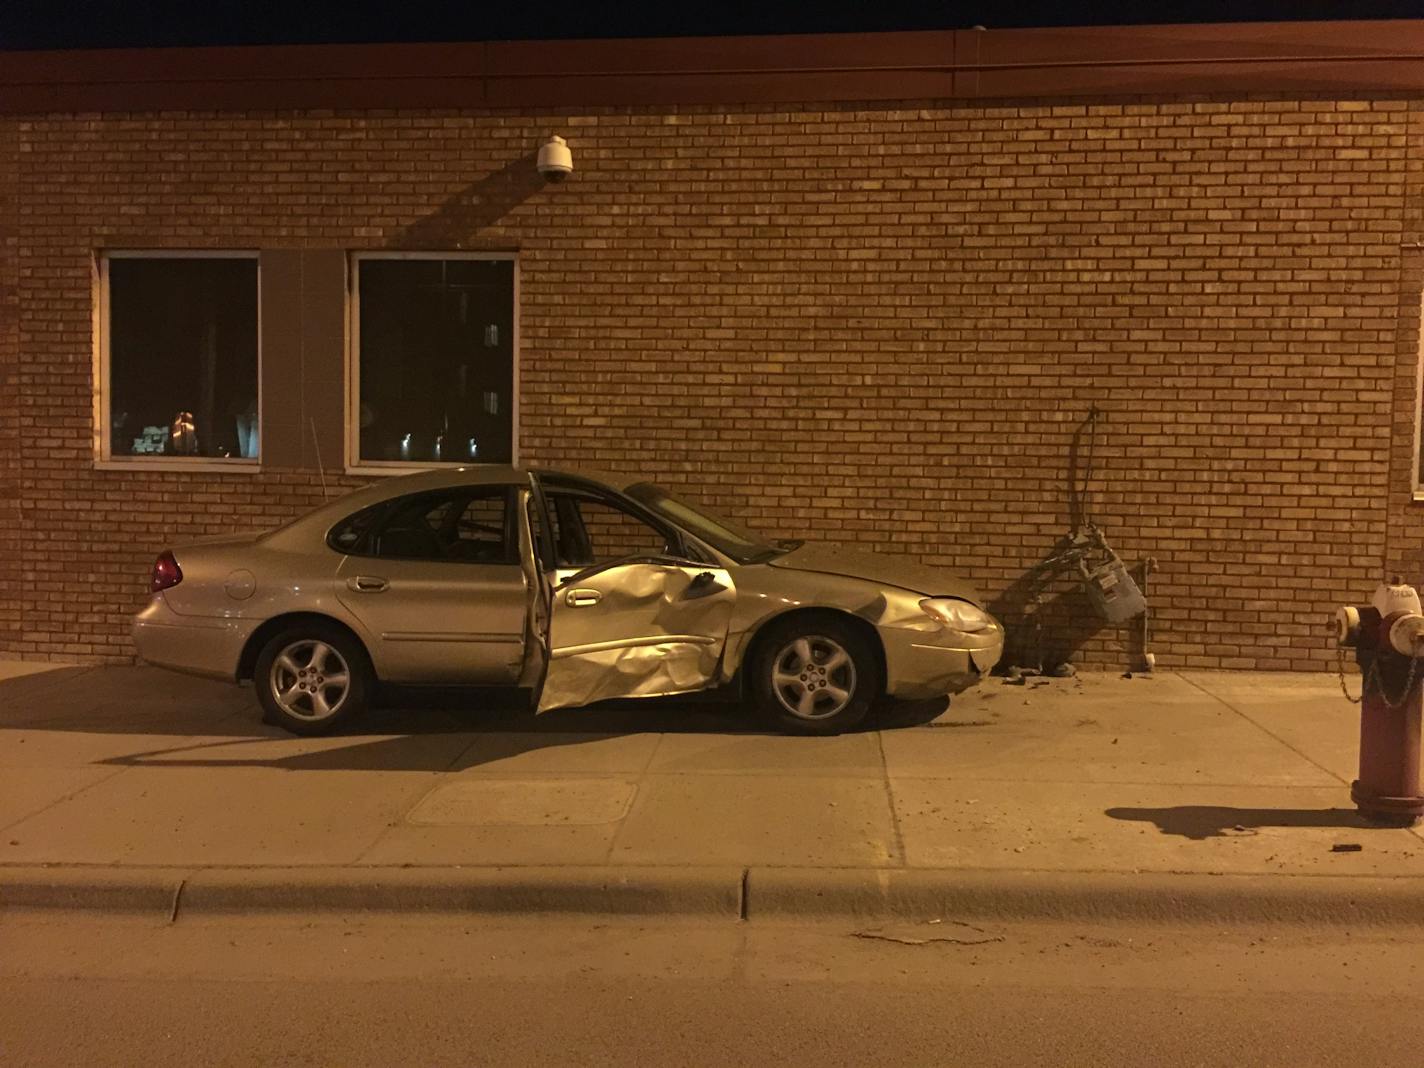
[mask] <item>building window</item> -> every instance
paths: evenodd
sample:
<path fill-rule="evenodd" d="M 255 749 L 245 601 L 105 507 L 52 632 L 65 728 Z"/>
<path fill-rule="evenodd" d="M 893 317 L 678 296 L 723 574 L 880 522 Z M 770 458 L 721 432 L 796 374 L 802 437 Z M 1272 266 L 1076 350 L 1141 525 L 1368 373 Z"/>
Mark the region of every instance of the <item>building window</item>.
<path fill-rule="evenodd" d="M 354 468 L 514 462 L 517 391 L 515 322 L 516 266 L 511 254 L 420 253 L 416 254 L 359 254 L 353 257 L 352 314 L 353 347 L 349 460 Z"/>
<path fill-rule="evenodd" d="M 100 461 L 193 463 L 209 461 L 230 464 L 258 460 L 259 438 L 258 261 L 254 253 L 110 253 L 103 254 L 98 263 L 98 450 Z"/>

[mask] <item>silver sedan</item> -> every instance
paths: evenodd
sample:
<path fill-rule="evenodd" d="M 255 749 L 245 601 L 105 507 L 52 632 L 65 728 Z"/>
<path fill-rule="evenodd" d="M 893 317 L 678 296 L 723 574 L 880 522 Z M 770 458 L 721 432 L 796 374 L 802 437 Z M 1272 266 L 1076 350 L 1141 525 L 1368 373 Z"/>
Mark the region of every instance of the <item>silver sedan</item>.
<path fill-rule="evenodd" d="M 331 502 L 274 531 L 205 540 L 164 551 L 152 568 L 150 604 L 134 618 L 133 633 L 140 658 L 159 666 L 236 681 L 251 680 L 268 719 L 300 734 L 324 733 L 361 712 L 379 682 L 407 685 L 499 685 L 527 687 L 539 712 L 612 698 L 678 694 L 734 684 L 773 721 L 796 733 L 833 734 L 858 724 L 878 697 L 926 698 L 962 689 L 993 667 L 1002 653 L 1004 632 L 973 588 L 954 574 L 893 556 L 762 538 L 646 481 L 523 468 L 485 466 L 440 470 L 386 480 Z"/>

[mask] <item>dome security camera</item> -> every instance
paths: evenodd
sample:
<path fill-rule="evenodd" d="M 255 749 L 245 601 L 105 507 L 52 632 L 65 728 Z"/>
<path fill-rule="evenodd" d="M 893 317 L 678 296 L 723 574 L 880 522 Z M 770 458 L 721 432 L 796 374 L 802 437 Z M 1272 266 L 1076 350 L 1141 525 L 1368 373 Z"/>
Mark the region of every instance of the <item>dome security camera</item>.
<path fill-rule="evenodd" d="M 557 136 L 552 136 L 540 147 L 537 159 L 537 170 L 547 181 L 556 182 L 564 180 L 573 170 L 572 155 L 564 138 Z"/>

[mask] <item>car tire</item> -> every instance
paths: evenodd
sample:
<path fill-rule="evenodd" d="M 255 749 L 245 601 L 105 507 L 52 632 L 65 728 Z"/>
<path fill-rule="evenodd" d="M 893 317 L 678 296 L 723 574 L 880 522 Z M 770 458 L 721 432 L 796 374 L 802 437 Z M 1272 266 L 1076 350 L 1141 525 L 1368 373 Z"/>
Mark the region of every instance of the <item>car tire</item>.
<path fill-rule="evenodd" d="M 264 713 L 263 720 L 299 735 L 312 736 L 328 733 L 365 712 L 372 689 L 373 672 L 362 644 L 338 627 L 316 622 L 288 627 L 272 637 L 258 654 L 252 680 Z"/>
<path fill-rule="evenodd" d="M 875 647 L 855 625 L 827 616 L 807 616 L 776 624 L 759 639 L 751 668 L 750 691 L 760 711 L 785 732 L 810 735 L 833 735 L 854 728 L 864 720 L 884 687 Z"/>

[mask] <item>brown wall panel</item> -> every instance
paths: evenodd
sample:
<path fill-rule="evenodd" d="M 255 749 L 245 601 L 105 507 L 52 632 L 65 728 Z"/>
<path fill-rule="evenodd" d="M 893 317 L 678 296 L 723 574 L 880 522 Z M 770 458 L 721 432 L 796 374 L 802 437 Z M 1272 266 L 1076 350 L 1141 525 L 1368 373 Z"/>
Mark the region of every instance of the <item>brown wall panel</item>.
<path fill-rule="evenodd" d="M 302 403 L 303 359 L 303 293 L 302 251 L 298 249 L 273 249 L 261 251 L 259 258 L 261 333 L 261 395 L 260 451 L 263 464 L 278 467 L 303 467 L 304 407 Z"/>
<path fill-rule="evenodd" d="M 875 100 L 1128 95 L 1195 92 L 1424 91 L 1424 20 L 1021 30 L 971 30 L 749 37 L 129 50 L 0 54 L 0 113 L 101 112 L 160 109 L 569 107 L 768 102 L 847 102 Z"/>
<path fill-rule="evenodd" d="M 286 249 L 269 249 L 261 252 L 263 405 L 262 410 L 262 458 L 264 466 L 334 472 L 343 471 L 345 380 L 345 251 L 338 249 Z"/>
<path fill-rule="evenodd" d="M 340 249 L 307 249 L 302 252 L 303 271 L 301 340 L 303 352 L 301 393 L 303 401 L 304 428 L 302 466 L 331 473 L 344 470 L 346 303 L 346 253 Z"/>

